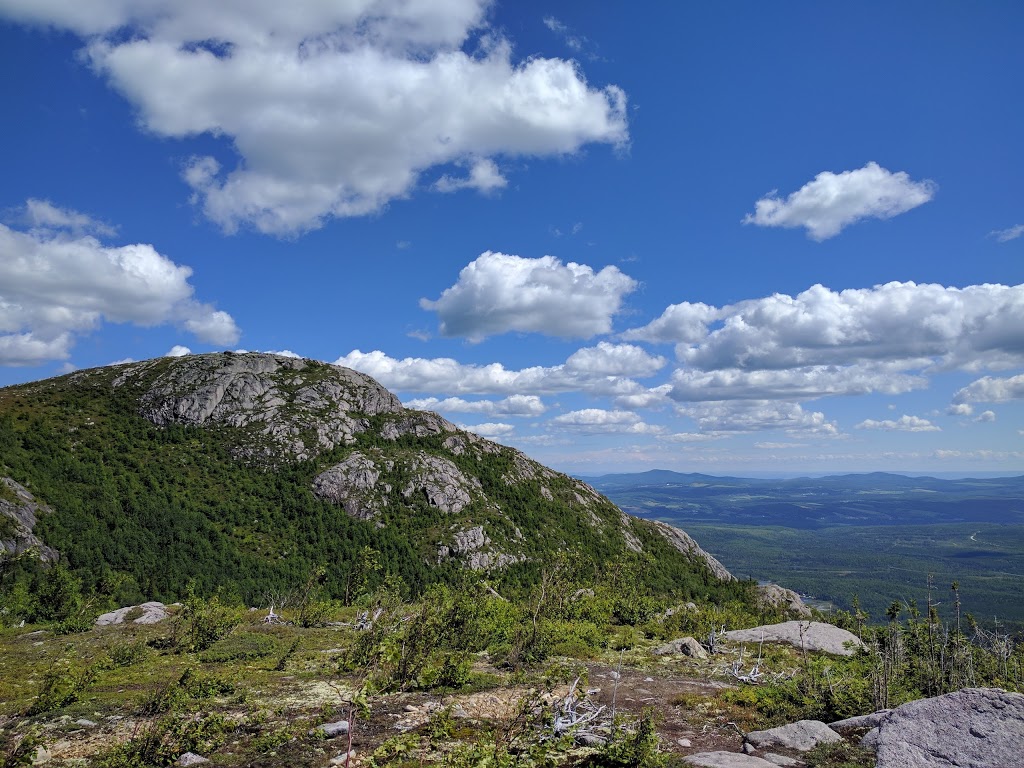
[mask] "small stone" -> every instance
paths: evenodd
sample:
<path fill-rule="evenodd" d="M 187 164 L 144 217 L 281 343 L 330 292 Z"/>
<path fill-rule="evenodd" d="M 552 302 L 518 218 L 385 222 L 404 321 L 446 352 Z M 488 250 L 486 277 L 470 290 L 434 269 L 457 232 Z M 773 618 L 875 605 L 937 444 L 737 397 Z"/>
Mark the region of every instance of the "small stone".
<path fill-rule="evenodd" d="M 754 754 L 756 750 L 753 745 L 748 742 L 743 744 L 743 750 L 745 754 L 750 755 Z"/>
<path fill-rule="evenodd" d="M 326 738 L 333 738 L 342 735 L 347 734 L 349 730 L 349 726 L 348 722 L 343 720 L 331 723 L 327 723 L 320 726 L 320 730 L 322 730 Z"/>
<path fill-rule="evenodd" d="M 351 750 L 351 751 L 337 755 L 329 761 L 329 764 L 333 766 L 338 766 L 345 765 L 350 759 L 354 759 L 356 755 L 356 750 Z"/>
<path fill-rule="evenodd" d="M 686 748 L 690 748 L 692 744 L 690 739 L 684 738 L 680 738 L 675 742 L 680 746 Z"/>
<path fill-rule="evenodd" d="M 75 724 L 84 727 L 95 727 L 98 723 L 85 718 L 81 718 L 77 720 L 76 719 Z"/>
<path fill-rule="evenodd" d="M 181 766 L 191 766 L 203 764 L 209 762 L 209 759 L 192 752 L 187 752 L 179 756 L 176 765 Z"/>

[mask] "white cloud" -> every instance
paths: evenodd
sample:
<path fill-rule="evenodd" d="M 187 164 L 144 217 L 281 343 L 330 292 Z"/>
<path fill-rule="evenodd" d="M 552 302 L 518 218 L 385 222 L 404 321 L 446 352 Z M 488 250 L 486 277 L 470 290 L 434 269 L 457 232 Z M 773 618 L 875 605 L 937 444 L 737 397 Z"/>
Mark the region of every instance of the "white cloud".
<path fill-rule="evenodd" d="M 984 376 L 956 392 L 953 399 L 953 404 L 961 404 L 973 402 L 1006 402 L 1012 400 L 1024 399 L 1024 373 L 1006 378 Z"/>
<path fill-rule="evenodd" d="M 539 416 L 547 410 L 541 398 L 533 395 L 524 395 L 518 394 L 498 401 L 484 400 L 469 401 L 457 397 L 439 398 L 433 397 L 411 400 L 405 403 L 406 408 L 453 413 L 478 413 L 488 415 L 527 417 Z"/>
<path fill-rule="evenodd" d="M 624 145 L 628 140 L 625 93 L 616 86 L 591 87 L 574 61 L 537 56 L 515 61 L 511 44 L 487 26 L 488 0 L 448 0 L 437 2 L 295 0 L 284 5 L 276 0 L 111 0 L 0 0 L 0 13 L 15 20 L 70 29 L 86 39 L 85 56 L 92 68 L 135 107 L 143 129 L 162 137 L 222 136 L 239 158 L 234 168 L 223 169 L 213 157 L 195 158 L 184 174 L 206 216 L 229 232 L 243 225 L 273 234 L 294 234 L 318 227 L 331 218 L 363 215 L 381 210 L 389 201 L 412 195 L 423 172 L 446 164 L 476 162 L 482 174 L 493 158 L 571 155 L 590 142 Z M 478 175 L 472 186 L 497 182 Z"/>
<path fill-rule="evenodd" d="M 818 284 L 795 296 L 780 294 L 744 301 L 718 309 L 695 305 L 674 305 L 650 325 L 623 333 L 625 338 L 655 341 L 680 341 L 676 354 L 684 363 L 701 370 L 769 370 L 888 361 L 907 369 L 930 367 L 975 369 L 985 366 L 1019 365 L 1024 359 L 1024 285 L 981 284 L 960 288 L 929 284 L 891 282 L 871 288 L 834 291 Z M 716 317 L 715 326 L 698 338 L 699 323 L 685 323 L 678 336 L 673 337 L 674 317 L 681 311 L 684 316 Z"/>
<path fill-rule="evenodd" d="M 1009 228 L 1001 230 L 994 230 L 988 234 L 993 237 L 1000 243 L 1008 242 L 1016 239 L 1024 235 L 1024 224 L 1019 224 Z"/>
<path fill-rule="evenodd" d="M 922 377 L 903 374 L 889 370 L 884 366 L 810 366 L 783 370 L 752 370 L 728 369 L 712 371 L 681 369 L 674 371 L 669 395 L 673 400 L 685 402 L 727 400 L 790 399 L 813 399 L 826 396 L 867 394 L 873 392 L 896 394 L 927 387 L 927 380 Z"/>
<path fill-rule="evenodd" d="M 579 391 L 594 395 L 623 396 L 643 393 L 643 388 L 633 380 L 624 376 L 596 374 L 586 368 L 566 364 L 547 367 L 537 366 L 513 371 L 498 363 L 483 365 L 462 364 L 451 358 L 392 358 L 378 350 L 366 353 L 355 349 L 334 362 L 338 365 L 353 368 L 369 375 L 391 390 L 402 392 L 442 392 L 452 395 L 486 395 L 490 394 L 517 395 L 528 393 L 535 395 Z M 636 375 L 646 375 L 652 364 L 638 355 L 635 359 L 640 368 Z"/>
<path fill-rule="evenodd" d="M 710 433 L 695 433 L 688 432 L 684 433 L 676 433 L 659 435 L 658 439 L 665 442 L 676 443 L 689 443 L 704 442 L 721 438 L 722 434 Z"/>
<path fill-rule="evenodd" d="M 637 282 L 612 265 L 595 272 L 591 267 L 571 262 L 565 265 L 555 257 L 526 258 L 488 251 L 462 269 L 457 284 L 444 290 L 438 300 L 420 299 L 421 308 L 438 312 L 441 333 L 446 336 L 464 336 L 476 343 L 489 336 L 513 331 L 542 333 L 566 338 L 577 337 L 587 338 L 611 331 L 612 317 L 620 310 L 623 298 L 637 287 Z"/>
<path fill-rule="evenodd" d="M 453 177 L 446 174 L 440 177 L 434 184 L 434 189 L 443 193 L 449 193 L 464 189 L 473 189 L 486 194 L 507 187 L 508 181 L 501 173 L 494 161 L 485 158 L 476 160 L 471 163 L 469 176 L 462 178 Z"/>
<path fill-rule="evenodd" d="M 624 339 L 657 342 L 697 343 L 708 335 L 710 323 L 728 315 L 729 306 L 721 309 L 701 303 L 684 302 L 679 304 L 670 305 L 661 316 L 644 327 L 628 330 L 621 335 Z"/>
<path fill-rule="evenodd" d="M 617 396 L 613 402 L 618 408 L 633 409 L 659 408 L 671 403 L 669 395 L 672 389 L 672 384 L 663 384 L 656 387 L 645 389 L 638 386 L 635 391 Z"/>
<path fill-rule="evenodd" d="M 68 357 L 74 334 L 92 331 L 103 321 L 149 326 L 172 324 L 190 331 L 205 342 L 228 345 L 238 341 L 239 331 L 229 314 L 194 300 L 190 267 L 178 265 L 147 244 L 105 246 L 93 236 L 81 233 L 83 229 L 96 229 L 88 216 L 48 205 L 36 206 L 26 216 L 35 218 L 35 226 L 25 233 L 0 224 L 0 361 L 0 365 L 30 365 Z"/>
<path fill-rule="evenodd" d="M 24 220 L 32 230 L 42 230 L 46 232 L 57 230 L 66 231 L 76 236 L 92 234 L 99 236 L 112 236 L 116 234 L 116 228 L 82 213 L 68 209 L 63 209 L 55 206 L 49 201 L 31 198 L 26 201 Z"/>
<path fill-rule="evenodd" d="M 756 202 L 755 213 L 745 216 L 744 223 L 772 227 L 805 227 L 813 240 L 821 241 L 839 234 L 846 226 L 866 218 L 887 219 L 910 210 L 931 200 L 938 186 L 930 180 L 913 182 L 905 172 L 893 173 L 870 161 L 862 168 L 837 174 L 827 171 L 820 173 L 810 182 L 784 200 L 774 192 Z"/>
<path fill-rule="evenodd" d="M 755 442 L 753 447 L 763 450 L 782 450 L 791 448 L 806 447 L 808 443 L 794 442 L 779 442 L 766 441 L 762 442 Z"/>
<path fill-rule="evenodd" d="M 974 410 L 972 405 L 965 403 L 950 405 L 947 411 L 947 415 L 958 416 L 972 416 Z"/>
<path fill-rule="evenodd" d="M 713 433 L 744 433 L 780 429 L 793 434 L 805 433 L 832 436 L 840 434 L 836 424 L 827 420 L 823 413 L 805 411 L 799 404 L 762 400 L 701 403 L 697 405 L 677 407 L 677 412 L 696 421 L 702 432 Z"/>
<path fill-rule="evenodd" d="M 566 360 L 565 369 L 593 375 L 610 376 L 631 376 L 644 377 L 653 375 L 667 363 L 664 357 L 651 355 L 641 348 L 633 345 L 623 344 L 617 345 L 602 341 L 594 347 L 583 348 L 575 352 Z"/>
<path fill-rule="evenodd" d="M 548 424 L 558 428 L 586 434 L 658 434 L 663 428 L 645 423 L 634 413 L 630 411 L 597 409 L 591 408 L 569 412 L 553 418 Z"/>
<path fill-rule="evenodd" d="M 985 410 L 976 417 L 974 421 L 978 422 L 987 423 L 996 422 L 996 415 L 994 411 L 990 410 Z"/>
<path fill-rule="evenodd" d="M 192 351 L 189 347 L 181 345 L 175 345 L 163 356 L 168 357 L 178 357 L 191 355 Z"/>
<path fill-rule="evenodd" d="M 506 437 L 512 434 L 515 429 L 513 425 L 504 423 L 481 423 L 483 424 L 472 425 L 458 424 L 459 428 L 479 435 L 483 437 L 492 438 Z"/>
<path fill-rule="evenodd" d="M 922 418 L 903 414 L 898 420 L 879 420 L 867 419 L 856 425 L 856 429 L 915 432 L 930 432 L 941 431 L 941 428 Z"/>

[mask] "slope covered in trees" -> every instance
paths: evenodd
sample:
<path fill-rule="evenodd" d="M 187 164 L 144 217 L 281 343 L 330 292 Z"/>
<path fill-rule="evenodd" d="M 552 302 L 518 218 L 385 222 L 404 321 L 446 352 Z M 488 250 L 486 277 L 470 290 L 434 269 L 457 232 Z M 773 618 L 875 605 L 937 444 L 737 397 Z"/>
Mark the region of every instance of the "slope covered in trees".
<path fill-rule="evenodd" d="M 189 584 L 200 594 L 231 593 L 249 602 L 297 588 L 316 572 L 325 595 L 348 602 L 394 575 L 412 596 L 471 567 L 481 571 L 503 590 L 523 589 L 537 582 L 544 564 L 563 552 L 583 578 L 637 579 L 649 594 L 725 601 L 749 594 L 749 586 L 715 579 L 703 558 L 678 550 L 657 526 L 629 517 L 585 484 L 539 465 L 518 452 L 464 432 L 434 414 L 405 410 L 391 394 L 362 374 L 312 361 L 265 355 L 224 353 L 113 366 L 0 390 L 0 475 L 32 496 L 39 509 L 33 535 L 61 553 L 60 576 L 113 603 L 179 599 Z M 46 578 L 31 549 L 18 555 L 13 535 L 0 563 L 0 588 L 8 595 L 7 620 L 57 609 L 22 605 L 29 595 L 39 595 Z"/>

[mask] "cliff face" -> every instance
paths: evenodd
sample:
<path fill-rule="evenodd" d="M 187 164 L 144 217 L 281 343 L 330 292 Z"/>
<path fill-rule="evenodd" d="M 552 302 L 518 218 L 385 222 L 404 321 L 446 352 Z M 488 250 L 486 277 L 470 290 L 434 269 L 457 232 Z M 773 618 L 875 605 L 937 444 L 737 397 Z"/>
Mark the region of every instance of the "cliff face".
<path fill-rule="evenodd" d="M 666 572 L 685 567 L 714 579 L 733 578 L 682 531 L 628 516 L 585 483 L 544 467 L 518 451 L 461 430 L 438 415 L 403 408 L 399 400 L 370 377 L 342 367 L 279 355 L 218 353 L 112 366 L 0 391 L 0 420 L 7 418 L 7 437 L 0 433 L 0 472 L 14 464 L 36 487 L 62 495 L 45 526 L 75 562 L 87 559 L 71 532 L 90 525 L 82 498 L 101 483 L 104 524 L 92 526 L 90 536 L 102 547 L 104 538 L 124 532 L 145 544 L 167 540 L 174 548 L 182 535 L 208 539 L 188 551 L 222 562 L 262 559 L 264 570 L 283 570 L 289 557 L 329 561 L 333 555 L 350 560 L 351 551 L 323 552 L 325 547 L 356 547 L 360 542 L 431 568 L 452 565 L 490 571 L 542 566 L 557 551 L 572 551 L 595 563 L 649 553 Z M 90 479 L 78 490 L 58 483 L 65 466 Z M 51 464 L 33 462 L 26 445 L 53 457 Z M 184 535 L 168 531 L 183 524 L 175 515 L 191 515 Z M 147 513 L 154 504 L 145 487 L 161 493 L 159 508 Z"/>

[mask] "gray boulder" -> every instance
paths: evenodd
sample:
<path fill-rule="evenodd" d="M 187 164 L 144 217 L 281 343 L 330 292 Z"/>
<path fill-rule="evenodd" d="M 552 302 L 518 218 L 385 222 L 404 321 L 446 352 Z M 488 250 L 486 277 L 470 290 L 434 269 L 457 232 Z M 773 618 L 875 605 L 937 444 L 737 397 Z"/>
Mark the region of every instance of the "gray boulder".
<path fill-rule="evenodd" d="M 778 624 L 761 626 L 750 629 L 729 631 L 724 634 L 727 639 L 736 642 L 760 642 L 763 636 L 764 642 L 782 642 L 811 651 L 822 651 L 836 655 L 851 656 L 864 646 L 862 642 L 856 635 L 827 623 L 808 621 L 790 621 Z"/>
<path fill-rule="evenodd" d="M 132 620 L 133 623 L 143 625 L 154 624 L 165 619 L 170 615 L 163 603 L 154 601 L 150 601 L 137 606 L 127 606 L 99 616 L 95 622 L 96 626 L 105 626 L 122 624 L 130 613 L 137 610 L 142 612 Z"/>
<path fill-rule="evenodd" d="M 654 649 L 653 652 L 656 655 L 671 655 L 680 654 L 688 656 L 692 658 L 704 659 L 708 659 L 708 654 L 698 641 L 691 637 L 686 637 L 671 641 Z"/>
<path fill-rule="evenodd" d="M 181 766 L 192 766 L 199 765 L 210 762 L 209 759 L 192 752 L 186 752 L 179 756 L 176 765 Z"/>
<path fill-rule="evenodd" d="M 703 768 L 777 768 L 776 764 L 755 756 L 725 751 L 715 751 L 693 754 L 688 756 L 683 759 L 685 763 Z"/>
<path fill-rule="evenodd" d="M 320 731 L 321 729 L 327 738 L 334 738 L 341 735 L 347 734 L 349 730 L 349 723 L 344 720 L 330 723 L 326 723 L 320 726 Z"/>
<path fill-rule="evenodd" d="M 1024 765 L 1024 695 L 991 688 L 972 688 L 937 697 L 915 701 L 898 707 L 880 722 L 875 737 L 877 768 L 1007 768 Z"/>
<path fill-rule="evenodd" d="M 746 737 L 746 742 L 758 749 L 763 749 L 773 747 L 780 747 L 803 752 L 811 750 L 819 744 L 843 741 L 842 737 L 823 722 L 812 720 L 802 720 L 794 723 L 767 730 L 750 732 Z"/>

